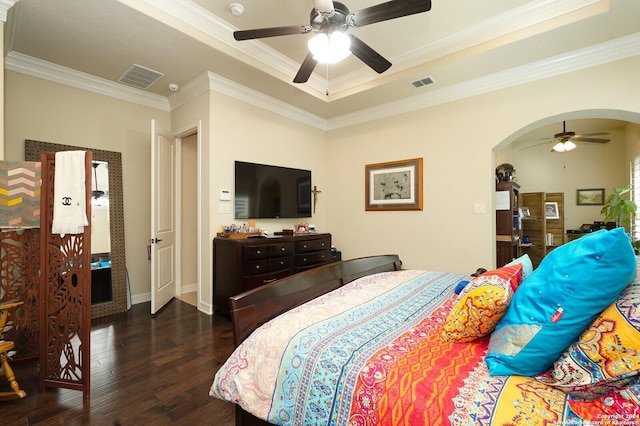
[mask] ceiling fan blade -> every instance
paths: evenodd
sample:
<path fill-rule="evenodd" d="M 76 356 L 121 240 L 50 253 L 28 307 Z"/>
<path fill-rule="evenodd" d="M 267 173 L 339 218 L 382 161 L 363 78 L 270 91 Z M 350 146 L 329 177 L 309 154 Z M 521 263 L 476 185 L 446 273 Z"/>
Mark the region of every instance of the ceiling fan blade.
<path fill-rule="evenodd" d="M 314 6 L 317 11 L 322 14 L 327 15 L 332 15 L 334 11 L 334 7 L 333 2 L 332 0 L 313 0 Z"/>
<path fill-rule="evenodd" d="M 587 142 L 602 143 L 606 143 L 610 141 L 610 139 L 594 138 L 578 136 L 574 137 L 570 139 L 574 141 Z"/>
<path fill-rule="evenodd" d="M 611 134 L 608 132 L 597 132 L 593 133 L 587 133 L 574 135 L 577 137 L 584 137 L 601 136 L 605 136 Z"/>
<path fill-rule="evenodd" d="M 387 70 L 392 64 L 369 46 L 352 34 L 347 34 L 351 41 L 350 50 L 355 56 L 379 74 Z"/>
<path fill-rule="evenodd" d="M 247 30 L 234 31 L 233 35 L 235 40 L 241 41 L 246 40 L 286 35 L 303 34 L 311 32 L 312 28 L 308 25 L 295 25 L 291 26 L 287 26 L 267 28 Z"/>
<path fill-rule="evenodd" d="M 429 11 L 431 8 L 431 0 L 392 0 L 380 4 L 356 11 L 348 15 L 346 19 L 349 26 L 354 27 L 358 27 L 410 15 Z"/>
<path fill-rule="evenodd" d="M 317 64 L 317 60 L 313 56 L 313 55 L 310 51 L 305 58 L 298 71 L 293 81 L 295 83 L 306 83 L 308 80 L 314 69 Z"/>
<path fill-rule="evenodd" d="M 549 141 L 545 142 L 541 142 L 519 148 L 521 151 L 532 149 L 537 147 L 551 143 L 550 139 Z"/>

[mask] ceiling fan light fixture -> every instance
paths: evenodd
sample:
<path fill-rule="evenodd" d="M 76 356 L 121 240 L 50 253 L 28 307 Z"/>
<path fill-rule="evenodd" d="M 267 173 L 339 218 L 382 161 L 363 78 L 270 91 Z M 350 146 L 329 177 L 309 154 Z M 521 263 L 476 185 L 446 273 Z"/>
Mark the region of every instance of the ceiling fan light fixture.
<path fill-rule="evenodd" d="M 560 142 L 553 146 L 553 150 L 557 152 L 567 152 L 572 150 L 576 148 L 576 144 L 571 141 L 560 141 Z"/>
<path fill-rule="evenodd" d="M 337 63 L 345 59 L 351 54 L 350 47 L 350 40 L 347 35 L 340 31 L 335 31 L 329 35 L 325 33 L 320 33 L 309 40 L 308 45 L 309 50 L 318 62 L 332 64 Z"/>

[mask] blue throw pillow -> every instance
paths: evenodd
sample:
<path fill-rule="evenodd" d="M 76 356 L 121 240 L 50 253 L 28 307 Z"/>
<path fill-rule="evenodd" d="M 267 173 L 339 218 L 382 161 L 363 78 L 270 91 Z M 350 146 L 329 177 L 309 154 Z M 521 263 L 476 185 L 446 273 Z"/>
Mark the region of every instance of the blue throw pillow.
<path fill-rule="evenodd" d="M 511 266 L 517 264 L 523 264 L 523 272 L 522 281 L 529 277 L 533 271 L 533 267 L 532 262 L 528 254 L 524 254 L 503 266 Z"/>
<path fill-rule="evenodd" d="M 621 227 L 610 231 L 600 230 L 557 248 L 548 254 L 533 273 L 524 281 L 515 293 L 508 309 L 492 334 L 486 359 L 491 375 L 515 375 L 532 376 L 548 370 L 567 347 L 577 339 L 580 335 L 607 306 L 614 302 L 627 285 L 633 281 L 637 272 L 636 258 L 629 237 Z"/>

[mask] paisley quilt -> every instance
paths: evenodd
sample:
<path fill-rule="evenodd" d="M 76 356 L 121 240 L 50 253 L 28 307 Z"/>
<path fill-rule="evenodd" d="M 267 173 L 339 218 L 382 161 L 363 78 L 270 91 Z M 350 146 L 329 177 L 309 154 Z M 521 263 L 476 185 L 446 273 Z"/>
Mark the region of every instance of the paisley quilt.
<path fill-rule="evenodd" d="M 273 424 L 290 425 L 547 425 L 639 424 L 640 415 L 627 411 L 623 418 L 614 417 L 615 411 L 601 409 L 608 404 L 605 399 L 585 401 L 529 377 L 511 376 L 490 377 L 484 358 L 490 336 L 468 343 L 443 342 L 440 336 L 447 315 L 456 301 L 455 286 L 467 276 L 431 271 L 403 270 L 364 277 L 286 313 L 265 324 L 242 343 L 217 373 L 210 391 L 210 395 L 238 404 L 248 412 Z M 635 406 L 639 405 L 637 388 L 631 387 L 615 395 L 617 403 L 629 402 Z"/>

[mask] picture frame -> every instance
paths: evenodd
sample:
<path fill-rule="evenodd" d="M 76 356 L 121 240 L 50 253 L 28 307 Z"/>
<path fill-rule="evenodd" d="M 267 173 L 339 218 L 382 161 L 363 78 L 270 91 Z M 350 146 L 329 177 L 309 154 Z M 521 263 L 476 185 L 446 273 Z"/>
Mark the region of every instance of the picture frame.
<path fill-rule="evenodd" d="M 605 197 L 605 188 L 598 188 L 596 189 L 577 189 L 576 194 L 576 205 L 604 205 Z"/>
<path fill-rule="evenodd" d="M 530 218 L 531 214 L 530 213 L 530 209 L 527 207 L 522 207 L 519 212 L 520 217 L 525 218 Z"/>
<path fill-rule="evenodd" d="M 559 214 L 558 203 L 556 202 L 545 202 L 545 218 L 548 219 L 559 219 Z"/>
<path fill-rule="evenodd" d="M 405 160 L 371 164 L 365 165 L 365 211 L 412 210 L 423 210 L 423 202 L 422 186 L 423 174 L 423 157 Z"/>

